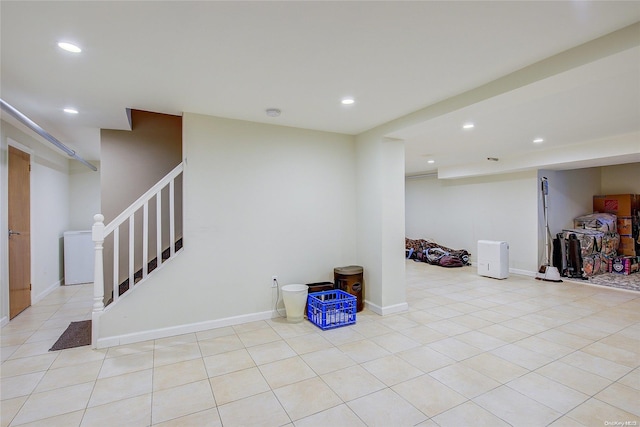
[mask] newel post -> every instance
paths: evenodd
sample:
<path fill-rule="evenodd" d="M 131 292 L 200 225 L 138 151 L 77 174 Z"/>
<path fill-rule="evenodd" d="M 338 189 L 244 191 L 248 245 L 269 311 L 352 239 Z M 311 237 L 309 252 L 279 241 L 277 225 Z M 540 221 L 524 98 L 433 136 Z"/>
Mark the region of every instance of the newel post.
<path fill-rule="evenodd" d="M 104 216 L 100 214 L 96 214 L 94 217 L 94 224 L 92 228 L 92 239 L 94 243 L 95 254 L 94 261 L 95 266 L 94 275 L 94 297 L 93 312 L 98 312 L 104 309 L 104 285 L 103 262 L 104 223 Z"/>

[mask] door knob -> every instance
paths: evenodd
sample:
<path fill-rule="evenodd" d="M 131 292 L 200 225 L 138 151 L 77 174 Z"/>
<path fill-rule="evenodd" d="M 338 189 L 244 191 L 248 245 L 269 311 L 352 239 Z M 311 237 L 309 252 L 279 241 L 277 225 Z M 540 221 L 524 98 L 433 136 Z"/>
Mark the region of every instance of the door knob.
<path fill-rule="evenodd" d="M 22 233 L 15 231 L 14 231 L 10 229 L 8 230 L 9 236 L 9 237 L 13 235 L 19 235 Z"/>

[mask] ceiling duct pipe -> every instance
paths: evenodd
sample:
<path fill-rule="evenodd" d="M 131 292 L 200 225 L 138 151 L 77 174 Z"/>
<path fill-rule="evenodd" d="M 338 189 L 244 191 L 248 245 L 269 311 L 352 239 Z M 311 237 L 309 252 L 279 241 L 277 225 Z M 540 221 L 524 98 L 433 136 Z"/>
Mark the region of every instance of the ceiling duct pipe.
<path fill-rule="evenodd" d="M 22 113 L 0 98 L 0 102 L 2 109 L 8 113 L 30 129 L 51 143 L 71 157 L 77 160 L 94 171 L 97 171 L 97 167 L 88 162 L 84 159 L 77 155 L 75 151 L 66 146 Z"/>

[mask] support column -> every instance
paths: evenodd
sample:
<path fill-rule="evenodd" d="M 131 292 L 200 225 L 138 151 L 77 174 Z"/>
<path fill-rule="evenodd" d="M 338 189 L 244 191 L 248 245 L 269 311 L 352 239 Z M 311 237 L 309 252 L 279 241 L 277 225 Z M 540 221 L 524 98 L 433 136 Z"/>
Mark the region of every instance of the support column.
<path fill-rule="evenodd" d="M 357 243 L 357 251 L 358 263 L 365 268 L 365 300 L 368 308 L 377 313 L 383 315 L 407 310 L 405 276 L 404 239 L 405 230 L 404 179 L 404 141 L 365 134 L 357 137 L 356 142 L 357 168 L 357 220 L 358 224 Z"/>

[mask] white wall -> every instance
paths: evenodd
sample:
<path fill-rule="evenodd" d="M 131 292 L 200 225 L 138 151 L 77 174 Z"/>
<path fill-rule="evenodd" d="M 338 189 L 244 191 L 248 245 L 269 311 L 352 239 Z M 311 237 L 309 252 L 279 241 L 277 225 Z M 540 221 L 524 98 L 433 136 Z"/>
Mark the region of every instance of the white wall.
<path fill-rule="evenodd" d="M 90 230 L 93 224 L 93 216 L 101 211 L 100 188 L 101 190 L 100 162 L 95 161 L 90 162 L 97 167 L 99 171 L 94 171 L 88 168 L 84 165 L 74 160 L 69 160 L 69 230 L 79 231 L 80 230 Z"/>
<path fill-rule="evenodd" d="M 476 260 L 477 240 L 488 240 L 507 241 L 510 247 L 510 269 L 533 273 L 538 269 L 538 235 L 537 176 L 535 171 L 455 180 L 439 180 L 435 177 L 406 179 L 406 236 L 410 238 L 421 238 L 432 239 L 445 246 L 456 249 L 467 249 Z"/>
<path fill-rule="evenodd" d="M 41 299 L 54 288 L 59 285 L 64 275 L 63 252 L 63 233 L 68 230 L 69 218 L 68 214 L 69 198 L 69 183 L 66 161 L 61 165 L 55 165 L 49 162 L 42 164 L 37 155 L 32 165 L 31 178 L 33 182 L 31 194 L 31 236 L 32 258 L 32 304 Z"/>
<path fill-rule="evenodd" d="M 640 163 L 630 163 L 621 165 L 602 167 L 601 170 L 601 185 L 600 194 L 640 194 Z"/>
<path fill-rule="evenodd" d="M 257 314 L 272 313 L 276 294 L 271 288 L 271 276 L 277 274 L 281 285 L 333 280 L 333 268 L 356 263 L 356 216 L 355 147 L 353 137 L 349 136 L 218 118 L 186 113 L 183 118 L 183 152 L 186 158 L 184 182 L 184 252 L 159 270 L 149 287 L 140 286 L 111 309 L 107 308 L 100 320 L 101 336 L 110 337 L 128 335 L 132 341 L 150 331 L 184 325 L 193 325 L 240 317 L 246 320 Z"/>
<path fill-rule="evenodd" d="M 564 229 L 573 227 L 573 221 L 575 217 L 591 213 L 593 209 L 593 195 L 599 194 L 601 190 L 600 173 L 600 168 L 588 168 L 575 170 L 559 171 L 542 170 L 538 172 L 539 177 L 547 176 L 549 184 L 548 207 L 549 225 L 550 230 L 553 236 Z M 544 228 L 541 191 L 540 192 L 540 228 Z"/>
<path fill-rule="evenodd" d="M 10 124 L 2 121 L 0 144 L 0 195 L 1 201 L 0 230 L 8 230 L 7 145 L 10 139 L 26 149 L 32 152 L 31 161 L 32 168 L 31 179 L 31 256 L 32 304 L 41 299 L 49 292 L 59 285 L 64 273 L 62 237 L 69 224 L 69 216 L 68 212 L 69 200 L 68 158 L 52 149 Z M 8 314 L 9 303 L 8 298 L 8 242 L 6 233 L 0 233 L 0 285 L 2 300 L 0 304 L 0 320 L 5 321 Z"/>

